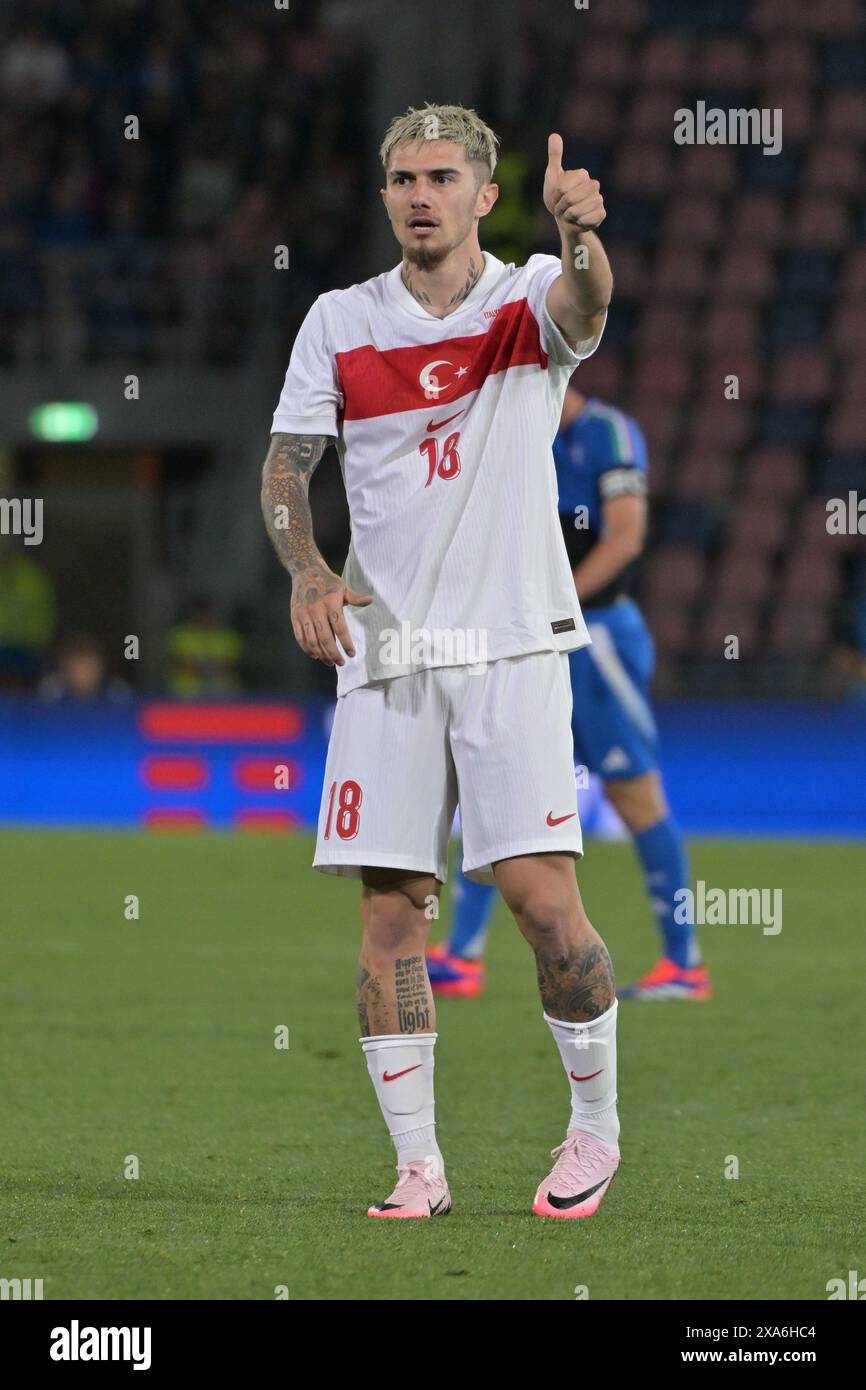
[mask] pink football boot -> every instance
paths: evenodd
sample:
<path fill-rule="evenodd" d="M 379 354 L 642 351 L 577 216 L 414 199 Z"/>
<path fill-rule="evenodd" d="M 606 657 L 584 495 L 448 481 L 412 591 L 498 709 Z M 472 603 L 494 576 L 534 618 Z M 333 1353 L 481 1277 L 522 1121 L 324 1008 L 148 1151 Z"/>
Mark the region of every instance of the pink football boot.
<path fill-rule="evenodd" d="M 371 1206 L 368 1210 L 368 1216 L 382 1218 L 427 1218 L 448 1213 L 451 1209 L 451 1196 L 443 1174 L 439 1170 L 438 1164 L 432 1158 L 414 1161 L 398 1168 L 398 1181 L 394 1190 L 384 1203 Z"/>
<path fill-rule="evenodd" d="M 561 1218 L 585 1218 L 594 1214 L 612 1183 L 620 1162 L 619 1148 L 605 1143 L 593 1135 L 579 1131 L 568 1133 L 565 1141 L 550 1154 L 558 1160 L 549 1175 L 539 1186 L 532 1208 L 535 1215 Z"/>

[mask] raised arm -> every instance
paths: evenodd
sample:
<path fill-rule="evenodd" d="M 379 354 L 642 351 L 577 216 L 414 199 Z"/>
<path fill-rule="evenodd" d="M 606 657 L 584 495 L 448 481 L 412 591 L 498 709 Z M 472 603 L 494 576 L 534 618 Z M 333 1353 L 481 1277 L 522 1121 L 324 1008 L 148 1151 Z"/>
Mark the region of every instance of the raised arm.
<path fill-rule="evenodd" d="M 330 570 L 316 546 L 309 502 L 309 482 L 328 444 L 328 436 L 274 433 L 263 468 L 261 503 L 266 529 L 279 559 L 292 577 L 291 615 L 294 634 L 303 651 L 330 666 L 346 664 L 340 648 L 351 658 L 355 653 L 343 611 L 344 603 L 365 607 L 374 600 L 369 596 L 360 596 L 346 586 L 341 578 Z"/>
<path fill-rule="evenodd" d="M 548 165 L 545 176 L 543 197 L 546 206 L 556 220 L 562 244 L 562 273 L 551 285 L 547 294 L 547 308 L 554 321 L 572 346 L 592 340 L 601 331 L 612 292 L 612 275 L 605 251 L 595 231 L 606 215 L 598 181 L 591 180 L 586 170 L 564 171 L 561 162 L 563 147 L 559 134 L 550 134 L 548 146 Z M 584 253 L 580 258 L 576 253 L 580 247 Z"/>

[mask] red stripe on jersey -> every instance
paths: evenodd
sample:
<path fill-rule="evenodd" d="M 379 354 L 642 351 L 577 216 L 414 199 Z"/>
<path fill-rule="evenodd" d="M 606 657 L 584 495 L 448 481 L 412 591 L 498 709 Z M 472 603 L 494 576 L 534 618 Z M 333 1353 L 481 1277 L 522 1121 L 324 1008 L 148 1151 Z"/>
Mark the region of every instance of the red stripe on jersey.
<path fill-rule="evenodd" d="M 479 389 L 487 378 L 515 366 L 536 365 L 546 370 L 548 358 L 541 345 L 538 325 L 525 298 L 503 305 L 485 333 L 439 340 L 428 345 L 379 350 L 369 345 L 336 354 L 337 369 L 344 401 L 344 419 L 367 419 L 424 408 L 436 409 Z"/>

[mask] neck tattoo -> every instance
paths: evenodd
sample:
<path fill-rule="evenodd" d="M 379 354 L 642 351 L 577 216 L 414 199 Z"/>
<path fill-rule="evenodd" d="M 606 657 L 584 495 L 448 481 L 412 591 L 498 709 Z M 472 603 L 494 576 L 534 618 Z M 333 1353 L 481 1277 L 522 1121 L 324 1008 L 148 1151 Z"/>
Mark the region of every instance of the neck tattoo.
<path fill-rule="evenodd" d="M 438 312 L 437 317 L 442 318 L 447 317 L 447 312 L 463 302 L 468 296 L 480 277 L 480 269 L 471 257 L 466 280 L 462 287 L 455 292 L 447 302 L 442 312 Z M 432 301 L 429 294 L 423 289 L 413 283 L 412 273 L 409 267 L 404 264 L 402 271 L 403 283 L 412 296 L 420 303 L 432 307 Z"/>

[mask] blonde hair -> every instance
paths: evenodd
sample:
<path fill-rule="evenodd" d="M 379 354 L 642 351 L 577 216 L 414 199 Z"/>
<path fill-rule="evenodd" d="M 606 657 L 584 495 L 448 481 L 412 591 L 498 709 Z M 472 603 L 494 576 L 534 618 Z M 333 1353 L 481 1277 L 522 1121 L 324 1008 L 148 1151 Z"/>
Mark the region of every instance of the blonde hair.
<path fill-rule="evenodd" d="M 486 171 L 486 181 L 491 181 L 496 164 L 498 137 L 474 110 L 460 106 L 435 104 L 427 102 L 423 108 L 409 108 L 403 116 L 395 117 L 389 126 L 380 149 L 380 155 L 387 174 L 389 156 L 397 145 L 425 140 L 446 140 L 462 146 L 468 159 L 483 164 Z"/>

